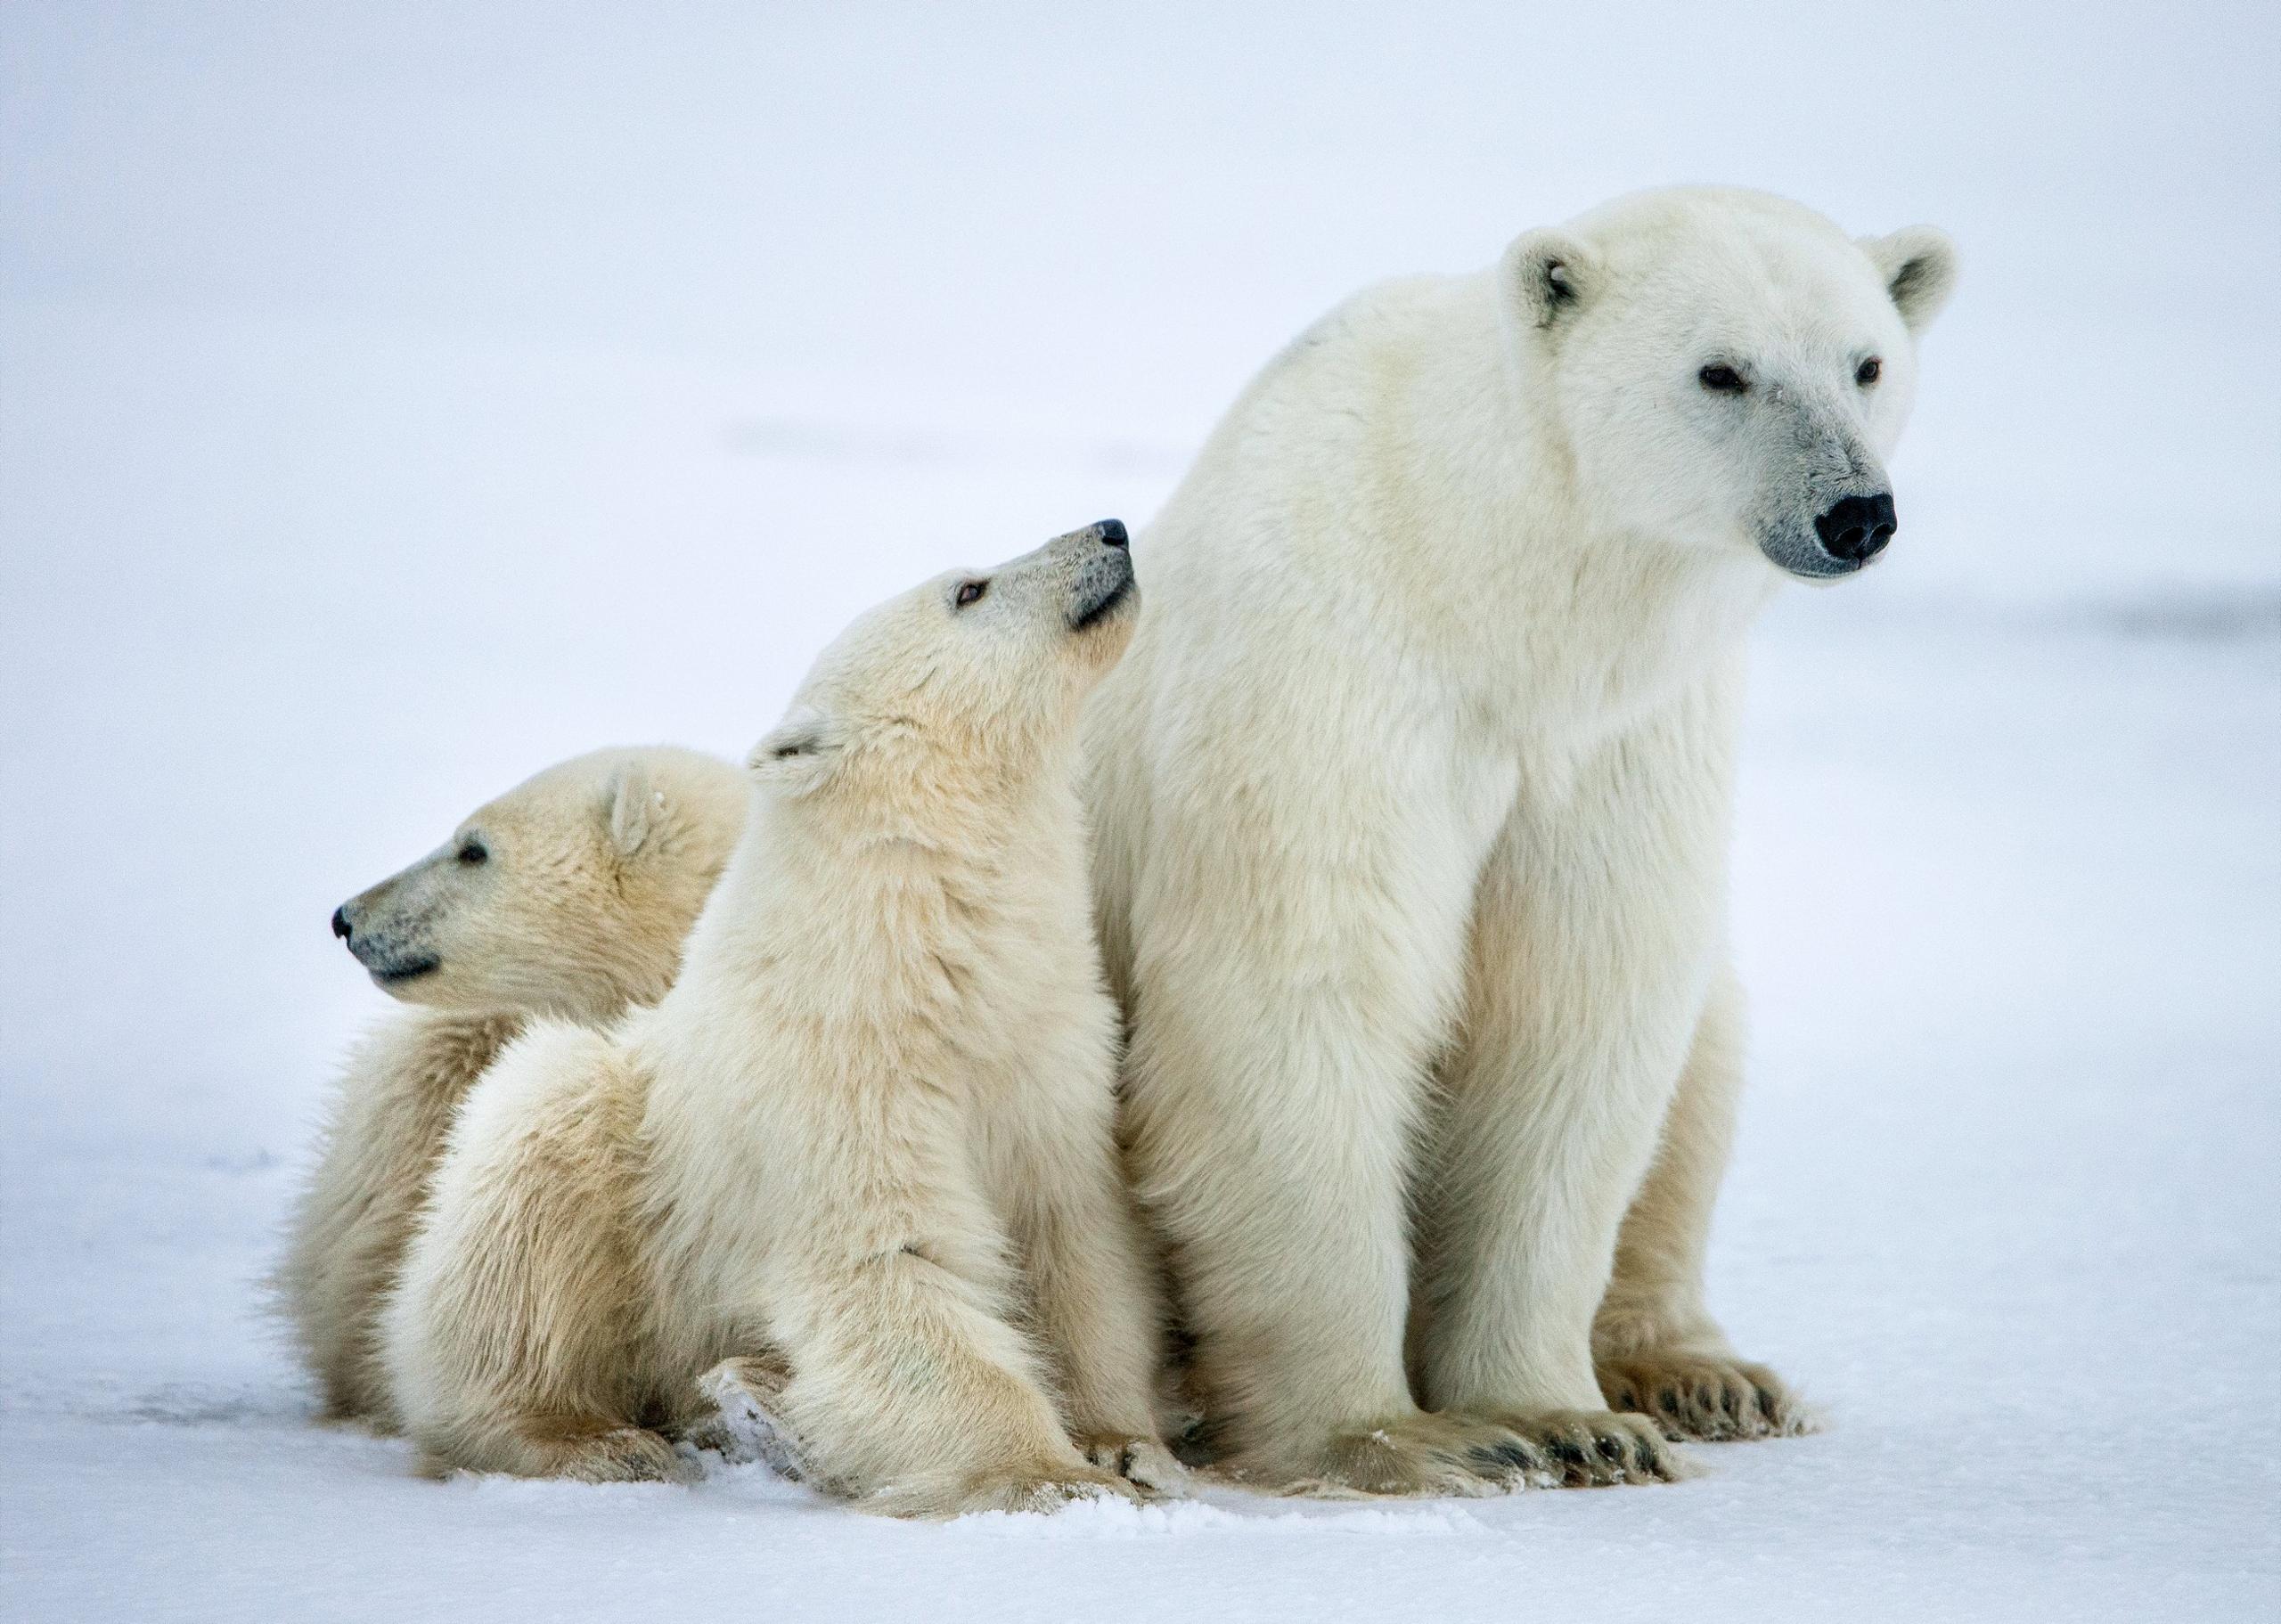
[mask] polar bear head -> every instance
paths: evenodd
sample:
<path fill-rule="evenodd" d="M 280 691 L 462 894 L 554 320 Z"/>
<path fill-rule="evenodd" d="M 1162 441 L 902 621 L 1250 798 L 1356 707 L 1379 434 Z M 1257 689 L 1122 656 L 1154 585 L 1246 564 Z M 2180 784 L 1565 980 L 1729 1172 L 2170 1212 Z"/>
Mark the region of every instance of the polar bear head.
<path fill-rule="evenodd" d="M 661 996 L 677 972 L 682 942 L 725 864 L 743 826 L 749 788 L 734 764 L 691 750 L 658 747 L 601 750 L 551 767 L 473 812 L 437 851 L 341 905 L 332 926 L 377 984 L 404 1001 L 461 1010 L 508 1010 L 594 1019 Z"/>
<path fill-rule="evenodd" d="M 755 747 L 748 762 L 761 783 L 791 797 L 819 796 L 897 824 L 873 833 L 928 841 L 983 803 L 1003 805 L 1049 778 L 1073 753 L 1082 701 L 1130 641 L 1139 597 L 1123 524 L 1107 519 L 991 569 L 949 572 L 890 600 L 860 616 L 821 654 L 783 721 Z"/>
<path fill-rule="evenodd" d="M 1796 577 L 1827 579 L 1860 571 L 1895 531 L 1893 497 L 1884 467 L 1903 426 L 1916 380 L 1917 340 L 1948 298 L 1958 273 L 1955 251 L 1943 233 L 1924 225 L 1856 241 L 1810 209 L 1765 194 L 1725 189 L 1684 188 L 1636 194 L 1588 213 L 1562 228 L 1527 233 L 1509 246 L 1498 268 L 1514 344 L 1550 386 L 1537 392 L 1557 419 L 1552 430 L 1572 461 L 1581 501 L 1607 527 L 1695 546 L 1758 553 Z"/>

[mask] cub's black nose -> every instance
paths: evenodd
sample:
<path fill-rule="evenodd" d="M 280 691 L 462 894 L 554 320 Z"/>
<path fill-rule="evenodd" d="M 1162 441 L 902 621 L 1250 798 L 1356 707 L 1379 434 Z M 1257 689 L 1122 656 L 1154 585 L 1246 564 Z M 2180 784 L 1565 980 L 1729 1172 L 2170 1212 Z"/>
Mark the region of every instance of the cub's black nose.
<path fill-rule="evenodd" d="M 1114 547 L 1124 547 L 1129 543 L 1126 527 L 1121 520 L 1109 518 L 1099 522 L 1094 527 L 1100 539 L 1105 544 Z"/>
<path fill-rule="evenodd" d="M 1817 518 L 1814 525 L 1824 548 L 1836 559 L 1862 564 L 1883 550 L 1897 529 L 1894 504 L 1889 493 L 1880 493 L 1873 496 L 1851 495 L 1841 500 Z"/>
<path fill-rule="evenodd" d="M 334 934 L 344 942 L 351 938 L 352 927 L 343 909 L 336 908 L 331 916 L 331 928 Z"/>

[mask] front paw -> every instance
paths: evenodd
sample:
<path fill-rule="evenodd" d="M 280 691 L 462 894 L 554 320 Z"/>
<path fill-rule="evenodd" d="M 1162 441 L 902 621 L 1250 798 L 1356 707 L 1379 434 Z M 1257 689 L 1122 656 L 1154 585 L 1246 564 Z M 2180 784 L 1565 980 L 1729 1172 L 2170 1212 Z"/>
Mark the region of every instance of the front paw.
<path fill-rule="evenodd" d="M 1599 1410 L 1489 1411 L 1489 1419 L 1520 1438 L 1525 1447 L 1513 1459 L 1507 1481 L 1509 1485 L 1588 1487 L 1674 1481 L 1694 1473 L 1694 1465 L 1666 1440 L 1656 1423 L 1645 1415 Z"/>
<path fill-rule="evenodd" d="M 1797 1435 L 1818 1430 L 1819 1419 L 1770 1368 L 1726 1355 L 1649 1350 L 1624 1357 L 1602 1359 L 1595 1371 L 1602 1393 L 1612 1408 L 1639 1412 L 1653 1417 L 1667 1438 L 1715 1442 Z"/>
<path fill-rule="evenodd" d="M 1124 1478 L 1088 1464 L 1039 1463 L 989 1468 L 956 1478 L 924 1477 L 892 1485 L 856 1502 L 863 1510 L 904 1519 L 937 1520 L 991 1512 L 1049 1514 L 1082 1501 L 1141 1501 L 1142 1492 Z"/>
<path fill-rule="evenodd" d="M 707 1410 L 683 1432 L 684 1440 L 698 1449 L 714 1450 L 734 1463 L 759 1462 L 790 1481 L 802 1481 L 807 1474 L 803 1450 L 796 1435 L 781 1417 L 781 1399 L 790 1375 L 788 1367 L 774 1359 L 736 1358 L 724 1361 L 698 1378 L 697 1388 Z"/>
<path fill-rule="evenodd" d="M 1146 1498 L 1183 1498 L 1189 1493 L 1190 1475 L 1170 1449 L 1152 1437 L 1112 1432 L 1080 1436 L 1076 1440 L 1078 1450 L 1092 1466 L 1115 1473 L 1139 1488 Z"/>
<path fill-rule="evenodd" d="M 1416 1411 L 1375 1422 L 1351 1424 L 1321 1439 L 1243 1449 L 1212 1469 L 1211 1475 L 1262 1491 L 1334 1498 L 1489 1496 L 1525 1484 L 1533 1470 L 1541 1478 L 1548 1472 L 1545 1459 L 1528 1441 L 1493 1420 Z"/>

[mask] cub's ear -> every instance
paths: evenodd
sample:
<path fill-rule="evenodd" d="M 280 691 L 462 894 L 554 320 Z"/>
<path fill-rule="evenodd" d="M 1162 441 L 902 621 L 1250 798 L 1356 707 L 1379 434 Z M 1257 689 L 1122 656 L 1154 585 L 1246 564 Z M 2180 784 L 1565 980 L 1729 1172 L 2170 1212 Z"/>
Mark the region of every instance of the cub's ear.
<path fill-rule="evenodd" d="M 1912 334 L 1923 332 L 1940 312 L 1954 290 L 1958 270 L 1958 255 L 1953 241 L 1942 232 L 1928 225 L 1914 225 L 1878 237 L 1860 239 L 1859 244 L 1883 276 L 1889 294 Z"/>
<path fill-rule="evenodd" d="M 1582 308 L 1599 290 L 1601 269 L 1597 257 L 1580 241 L 1555 229 L 1540 229 L 1525 233 L 1508 246 L 1500 265 L 1504 287 L 1523 325 L 1532 328 L 1550 329 Z"/>
<path fill-rule="evenodd" d="M 786 718 L 755 745 L 747 758 L 747 765 L 758 779 L 797 793 L 814 786 L 842 744 L 838 730 L 829 717 L 813 706 L 797 706 Z"/>
<path fill-rule="evenodd" d="M 604 795 L 607 829 L 611 845 L 622 857 L 632 857 L 661 825 L 666 808 L 665 793 L 655 786 L 646 767 L 638 763 L 628 763 L 614 770 L 606 784 Z"/>

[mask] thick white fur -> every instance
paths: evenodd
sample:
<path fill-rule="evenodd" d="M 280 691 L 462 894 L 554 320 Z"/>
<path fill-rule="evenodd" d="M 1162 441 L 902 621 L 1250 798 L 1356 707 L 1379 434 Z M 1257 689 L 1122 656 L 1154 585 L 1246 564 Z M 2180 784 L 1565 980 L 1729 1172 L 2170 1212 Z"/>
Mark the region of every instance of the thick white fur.
<path fill-rule="evenodd" d="M 1152 579 L 1152 615 L 1089 711 L 1099 906 L 1108 966 L 1130 1020 L 1128 1135 L 1142 1199 L 1165 1241 L 1219 1442 L 1239 1474 L 1381 1492 L 1472 1491 L 1531 1479 L 1649 1480 L 1680 1469 L 1664 1432 L 1713 1436 L 1794 1425 L 1795 1405 L 1770 1375 L 1737 1360 L 1702 1303 L 1702 1247 L 1739 1085 L 1739 1001 L 1724 967 L 1725 861 L 1744 635 L 1782 573 L 1836 574 L 1812 521 L 1836 496 L 1876 493 L 1915 379 L 1915 339 L 1954 277 L 1946 240 L 1922 227 L 1859 245 L 1806 208 L 1754 193 L 1693 189 L 1631 197 L 1557 231 L 1528 233 L 1486 272 L 1381 285 L 1338 307 L 1277 356 L 1235 405 L 1159 519 L 1137 543 Z M 1714 394 L 1698 374 L 1717 361 L 1747 376 L 1746 393 Z M 1652 1416 L 1611 1414 L 1600 1383 Z"/>
<path fill-rule="evenodd" d="M 1042 1505 L 1177 1477 L 1150 1416 L 1158 1318 L 1113 1143 L 1116 1022 L 1091 929 L 1076 771 L 1078 707 L 1129 636 L 1130 603 L 1081 628 L 1072 621 L 1131 579 L 1126 556 L 1095 530 L 1074 534 L 995 573 L 981 602 L 958 607 L 959 575 L 928 583 L 863 617 L 823 655 L 785 723 L 756 747 L 751 821 L 665 1000 L 603 1033 L 543 1022 L 505 1054 L 469 1098 L 387 1320 L 387 1366 L 408 1425 L 438 1465 L 605 1480 L 674 1473 L 668 1433 L 714 1408 L 720 1367 L 758 1371 L 759 1398 L 807 1475 L 876 1509 L 918 1515 Z"/>
<path fill-rule="evenodd" d="M 689 750 L 655 747 L 601 750 L 552 767 L 475 812 L 438 851 L 342 906 L 352 945 L 385 991 L 418 1006 L 379 1023 L 351 1054 L 333 1094 L 313 1173 L 289 1220 L 286 1254 L 273 1281 L 279 1307 L 319 1388 L 323 1417 L 393 1430 L 397 1424 L 377 1360 L 377 1318 L 462 1095 L 534 1015 L 601 1023 L 661 996 L 676 974 L 682 944 L 744 824 L 746 775 L 732 763 Z M 404 978 L 391 967 L 430 963 L 434 967 Z"/>

